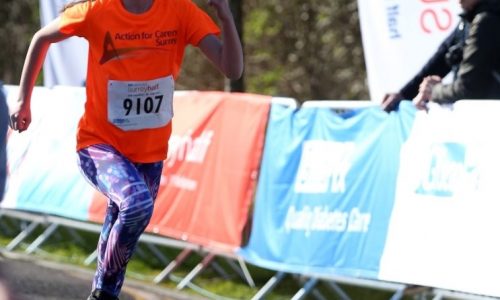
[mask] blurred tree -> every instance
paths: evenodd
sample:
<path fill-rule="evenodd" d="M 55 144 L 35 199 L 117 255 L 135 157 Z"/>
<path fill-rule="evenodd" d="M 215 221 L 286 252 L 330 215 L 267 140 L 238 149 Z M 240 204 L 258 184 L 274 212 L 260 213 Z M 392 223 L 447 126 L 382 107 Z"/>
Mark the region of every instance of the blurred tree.
<path fill-rule="evenodd" d="M 188 47 L 186 50 L 180 74 L 176 82 L 176 90 L 227 90 L 226 83 L 223 75 L 206 59 L 198 48 L 192 47 Z M 214 10 L 208 6 L 206 0 L 192 0 L 204 10 L 215 20 L 217 20 Z"/>
<path fill-rule="evenodd" d="M 248 92 L 278 96 L 293 97 L 299 100 L 316 99 L 349 100 L 368 99 L 365 68 L 356 0 L 230 0 L 235 17 L 239 12 L 244 17 L 240 28 L 244 39 L 245 64 L 244 81 L 237 83 Z M 10 84 L 18 84 L 19 78 L 27 48 L 32 35 L 39 27 L 38 0 L 3 0 L 0 6 L 0 46 L 0 65 L 1 79 Z M 228 83 L 223 77 L 203 56 L 197 48 L 189 47 L 186 52 L 182 70 L 175 86 L 180 90 L 228 90 L 230 85 L 234 89 L 234 82 Z M 207 0 L 192 0 L 214 17 L 213 10 L 207 4 Z"/>
<path fill-rule="evenodd" d="M 19 84 L 19 80 L 24 60 L 25 55 L 33 34 L 40 28 L 40 24 L 38 0 L 2 0 L 0 7 L 0 79 L 9 84 Z"/>
<path fill-rule="evenodd" d="M 240 92 L 244 91 L 244 74 L 241 79 L 231 81 L 227 80 L 210 64 L 198 49 L 193 49 L 192 47 L 187 49 L 180 76 L 176 82 L 176 89 L 180 89 L 187 90 L 191 89 L 202 90 L 218 90 L 235 91 Z M 242 12 L 242 0 L 228 0 L 235 19 L 236 26 L 244 45 L 242 27 L 243 10 Z M 208 7 L 206 0 L 194 0 L 197 4 L 205 10 L 215 21 L 217 19 L 212 8 Z"/>
<path fill-rule="evenodd" d="M 229 0 L 232 13 L 234 17 L 236 27 L 242 44 L 244 49 L 243 23 L 243 0 Z M 245 90 L 244 85 L 244 75 L 240 79 L 234 80 L 229 81 L 229 90 L 236 92 L 242 92 Z"/>
<path fill-rule="evenodd" d="M 366 76 L 356 0 L 247 0 L 244 4 L 245 18 L 246 86 L 246 91 L 267 94 L 293 97 L 299 100 L 315 99 L 320 100 L 324 99 L 351 100 L 368 99 L 368 90 L 366 84 Z"/>

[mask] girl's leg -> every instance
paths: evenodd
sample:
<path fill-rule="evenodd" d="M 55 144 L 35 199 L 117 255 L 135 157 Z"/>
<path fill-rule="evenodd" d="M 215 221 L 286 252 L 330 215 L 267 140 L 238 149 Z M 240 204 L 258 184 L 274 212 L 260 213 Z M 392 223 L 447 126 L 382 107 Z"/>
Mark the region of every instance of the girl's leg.
<path fill-rule="evenodd" d="M 110 200 L 98 247 L 99 255 L 98 265 L 93 284 L 93 290 L 99 290 L 114 296 L 118 296 L 123 283 L 126 267 L 134 251 L 139 238 L 149 222 L 153 211 L 153 195 L 156 196 L 161 175 L 162 163 L 142 164 L 135 165 L 109 145 L 94 145 L 79 151 L 80 165 L 83 172 L 92 184 Z"/>
<path fill-rule="evenodd" d="M 104 221 L 97 247 L 97 264 L 96 273 L 93 280 L 92 289 L 94 290 L 98 289 L 99 284 L 99 280 L 103 277 L 103 272 L 106 268 L 105 266 L 106 262 L 105 259 L 106 251 L 110 234 L 113 227 L 118 217 L 119 209 L 117 205 L 112 201 L 108 199 L 108 204 Z"/>
<path fill-rule="evenodd" d="M 155 163 L 146 163 L 148 164 L 140 163 L 136 163 L 135 165 L 137 168 L 149 190 L 154 201 L 157 196 L 160 184 L 163 166 L 163 162 L 157 162 Z"/>

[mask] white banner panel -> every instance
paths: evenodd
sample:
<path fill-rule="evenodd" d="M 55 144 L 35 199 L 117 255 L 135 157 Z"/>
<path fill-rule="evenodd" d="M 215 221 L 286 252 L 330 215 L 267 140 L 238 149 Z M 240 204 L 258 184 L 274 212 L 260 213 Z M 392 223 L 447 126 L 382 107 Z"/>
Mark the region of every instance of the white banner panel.
<path fill-rule="evenodd" d="M 51 87 L 56 85 L 75 86 L 83 86 L 86 78 L 88 50 L 88 42 L 82 38 L 73 37 L 59 43 L 51 45 L 48 52 L 47 57 L 45 61 L 43 70 L 44 74 L 44 86 Z M 43 27 L 58 16 L 61 9 L 68 0 L 40 0 L 40 18 Z"/>
<path fill-rule="evenodd" d="M 500 286 L 497 281 L 500 276 L 500 241 L 499 237 L 500 223 L 500 178 L 498 174 L 500 167 L 500 145 L 497 140 L 500 123 L 500 101 L 463 101 L 455 104 L 453 111 L 437 107 L 430 110 L 429 114 L 422 112 L 417 113 L 413 129 L 407 142 L 401 150 L 401 161 L 395 201 L 384 252 L 381 262 L 379 278 L 383 280 L 402 282 L 492 296 L 500 296 Z"/>
<path fill-rule="evenodd" d="M 461 11 L 459 1 L 453 0 L 358 0 L 363 44 L 369 83 L 370 96 L 373 101 L 380 102 L 384 94 L 390 92 L 396 92 L 421 69 L 423 65 L 432 55 L 439 45 L 456 26 L 459 20 L 458 15 Z"/>

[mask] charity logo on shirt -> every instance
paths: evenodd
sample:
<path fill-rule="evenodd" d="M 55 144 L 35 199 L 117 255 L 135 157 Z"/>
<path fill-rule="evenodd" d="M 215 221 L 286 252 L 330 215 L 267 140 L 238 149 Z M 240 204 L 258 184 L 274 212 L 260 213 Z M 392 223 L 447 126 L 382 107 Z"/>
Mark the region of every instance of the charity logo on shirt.
<path fill-rule="evenodd" d="M 150 50 L 168 50 L 166 48 L 177 44 L 178 32 L 175 28 L 174 30 L 159 30 L 152 32 L 143 31 L 141 32 L 120 32 L 114 33 L 106 32 L 103 44 L 103 54 L 99 63 L 102 65 L 114 59 L 121 59 L 133 55 L 139 51 Z M 143 46 L 122 47 L 116 46 L 121 41 L 144 41 Z"/>

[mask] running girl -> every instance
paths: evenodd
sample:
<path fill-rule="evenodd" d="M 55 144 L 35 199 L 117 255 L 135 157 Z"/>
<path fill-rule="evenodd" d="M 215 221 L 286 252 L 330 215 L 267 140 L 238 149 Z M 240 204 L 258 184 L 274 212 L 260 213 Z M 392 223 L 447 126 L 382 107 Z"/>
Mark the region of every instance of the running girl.
<path fill-rule="evenodd" d="M 241 76 L 243 68 L 243 57 L 241 45 L 227 0 L 208 0 L 209 5 L 215 9 L 222 29 L 223 39 L 219 39 L 220 30 L 210 17 L 189 0 L 86 0 L 72 2 L 61 12 L 60 16 L 35 34 L 30 45 L 21 77 L 18 107 L 10 116 L 10 126 L 20 132 L 27 130 L 31 121 L 30 100 L 36 77 L 39 73 L 50 44 L 61 41 L 72 36 L 81 36 L 89 41 L 89 50 L 85 111 L 79 122 L 77 137 L 77 148 L 80 168 L 92 185 L 109 199 L 107 211 L 98 245 L 98 263 L 89 299 L 117 299 L 123 284 L 126 266 L 133 253 L 139 238 L 149 222 L 153 209 L 172 126 L 172 102 L 175 82 L 181 66 L 185 47 L 190 44 L 199 47 L 208 59 L 228 78 L 236 79 Z"/>

